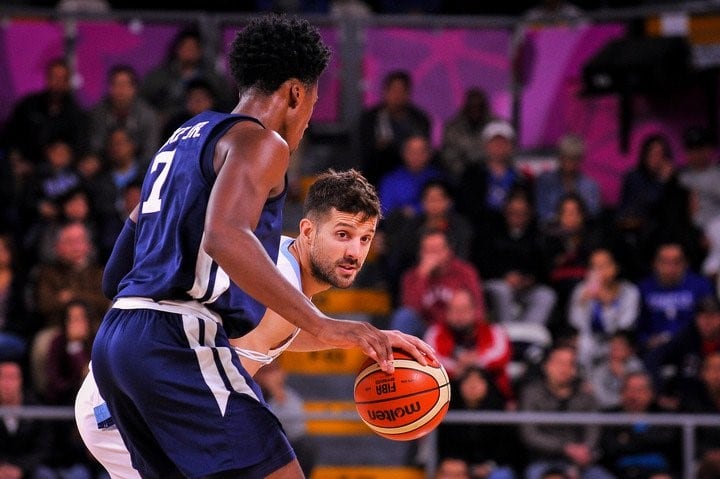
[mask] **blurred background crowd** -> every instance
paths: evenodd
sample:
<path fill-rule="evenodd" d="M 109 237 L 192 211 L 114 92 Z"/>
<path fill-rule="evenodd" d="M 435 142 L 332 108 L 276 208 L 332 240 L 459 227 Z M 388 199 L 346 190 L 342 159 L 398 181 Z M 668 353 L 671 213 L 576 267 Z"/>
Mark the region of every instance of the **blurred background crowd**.
<path fill-rule="evenodd" d="M 642 98 L 640 118 L 655 108 L 671 117 L 633 127 L 639 105 L 613 104 L 619 115 L 607 115 L 602 99 L 593 104 L 596 111 L 567 119 L 565 97 L 546 107 L 552 134 L 542 133 L 535 142 L 527 140 L 528 125 L 519 123 L 518 93 L 500 99 L 480 82 L 463 86 L 451 114 L 442 119 L 415 99 L 458 85 L 417 84 L 418 72 L 410 68 L 387 68 L 382 74 L 369 67 L 377 87 L 351 119 L 345 109 L 343 129 L 312 126 L 290 174 L 292 194 L 287 211 L 287 231 L 293 234 L 306 183 L 325 167 L 357 167 L 378 188 L 384 213 L 370 259 L 356 286 L 387 291 L 393 311 L 373 322 L 425 338 L 437 350 L 454 384 L 452 410 L 719 413 L 720 409 L 720 167 L 717 160 L 717 76 L 705 75 L 694 95 L 710 92 L 708 99 L 688 101 L 674 90 Z M 166 58 L 152 58 L 143 72 L 127 62 L 115 62 L 98 73 L 105 81 L 96 101 L 81 101 L 75 55 L 53 55 L 36 68 L 42 72 L 42 87 L 9 98 L 0 126 L 0 405 L 70 405 L 86 372 L 94 332 L 111 302 L 101 292 L 102 270 L 125 219 L 138 201 L 142 178 L 155 151 L 182 122 L 204 109 L 231 110 L 237 95 L 221 65 L 207 58 L 206 32 L 194 25 L 180 27 L 168 44 Z M 438 435 L 439 478 L 447 465 L 472 478 L 681 478 L 679 430 L 640 423 L 620 426 L 525 424 L 521 426 L 442 425 Z M 519 26 L 511 36 L 516 46 L 528 27 L 584 28 L 593 23 L 589 11 L 659 2 L 505 2 L 365 2 L 357 1 L 257 1 L 233 10 L 359 15 L 407 13 L 509 15 Z M 39 477 L 102 478 L 102 469 L 88 457 L 71 424 L 9 418 L 0 421 L 0 478 Z M 697 433 L 698 478 L 720 477 L 720 432 L 712 427 Z M 56 7 L 64 12 L 108 14 L 118 8 L 155 6 L 62 0 L 57 6 L 34 2 L 9 2 L 18 7 Z M 515 87 L 532 83 L 522 75 L 529 54 L 521 47 L 507 53 Z M 596 148 L 598 130 L 628 159 L 621 169 Z M 282 380 L 268 373 L 271 395 L 284 399 Z M 637 33 L 637 18 L 622 31 Z M 701 1 L 706 15 L 713 15 L 712 5 Z M 678 15 L 661 20 L 668 26 Z"/>

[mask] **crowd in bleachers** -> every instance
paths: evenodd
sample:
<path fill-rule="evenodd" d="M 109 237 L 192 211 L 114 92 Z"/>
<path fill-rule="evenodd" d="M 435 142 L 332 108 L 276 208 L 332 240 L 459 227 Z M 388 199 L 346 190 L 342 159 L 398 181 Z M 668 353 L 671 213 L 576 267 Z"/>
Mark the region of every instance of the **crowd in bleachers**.
<path fill-rule="evenodd" d="M 720 175 L 713 132 L 690 124 L 684 136 L 683 166 L 662 134 L 647 137 L 635 167 L 623 175 L 619 205 L 603 205 L 599 182 L 583 173 L 584 139 L 569 132 L 557 144 L 557 168 L 534 177 L 516 165 L 518 137 L 512 125 L 493 114 L 482 90 L 471 88 L 458 114 L 444 125 L 441 147 L 432 146 L 430 116 L 412 102 L 412 78 L 409 72 L 391 72 L 383 83 L 383 101 L 367 109 L 357 121 L 359 167 L 378 188 L 385 214 L 377 237 L 376 284 L 388 289 L 395 303 L 389 326 L 425 338 L 437 350 L 453 381 L 453 409 L 553 411 L 651 411 L 720 412 L 720 307 L 716 282 L 720 269 Z M 182 31 L 167 61 L 141 78 L 127 65 L 116 65 L 108 72 L 106 96 L 87 110 L 74 99 L 69 65 L 58 59 L 47 65 L 46 89 L 19 99 L 1 131 L 0 217 L 0 405 L 71 405 L 87 369 L 93 334 L 110 303 L 101 290 L 103 267 L 129 211 L 138 203 L 140 183 L 154 152 L 181 122 L 205 108 L 230 109 L 234 90 L 221 75 L 205 66 L 198 32 Z M 460 456 L 472 466 L 473 478 L 507 478 L 526 472 L 528 479 L 547 477 L 548 469 L 585 478 L 643 478 L 680 477 L 676 430 L 639 425 L 608 427 L 525 424 L 519 428 L 488 426 L 440 426 L 439 456 Z M 0 422 L 0 477 L 97 477 L 101 469 L 87 456 L 71 425 L 7 419 Z M 720 466 L 720 439 L 714 430 L 699 435 L 699 458 L 707 469 Z"/>
<path fill-rule="evenodd" d="M 365 169 L 381 157 L 388 169 L 376 179 L 385 210 L 382 259 L 396 303 L 390 326 L 425 338 L 437 350 L 456 387 L 452 408 L 537 411 L 718 412 L 720 407 L 713 383 L 713 362 L 720 357 L 720 304 L 718 300 L 715 232 L 720 216 L 720 191 L 714 178 L 719 173 L 713 132 L 690 124 L 684 134 L 684 152 L 672 152 L 666 137 L 656 133 L 645 138 L 635 167 L 623 174 L 618 205 L 602 205 L 600 183 L 583 173 L 582 162 L 586 152 L 582 137 L 568 133 L 557 143 L 557 167 L 532 177 L 515 163 L 517 138 L 512 125 L 493 116 L 481 91 L 470 90 L 460 113 L 445 125 L 442 147 L 436 153 L 419 139 L 428 131 L 427 117 L 411 102 L 410 79 L 395 74 L 385 84 L 385 101 L 365 114 L 374 126 L 362 142 L 370 152 L 363 156 Z M 512 448 L 494 439 L 507 432 L 495 426 L 441 426 L 440 456 L 460 456 L 476 468 L 476 477 L 505 478 L 524 471 L 526 478 L 540 478 L 547 469 L 559 469 L 577 477 L 679 477 L 678 438 L 672 428 L 640 427 L 598 427 L 526 424 L 511 433 Z M 700 458 L 708 469 L 716 466 L 719 443 L 709 434 L 699 437 Z M 393 91 L 392 81 L 403 83 L 404 92 Z"/>

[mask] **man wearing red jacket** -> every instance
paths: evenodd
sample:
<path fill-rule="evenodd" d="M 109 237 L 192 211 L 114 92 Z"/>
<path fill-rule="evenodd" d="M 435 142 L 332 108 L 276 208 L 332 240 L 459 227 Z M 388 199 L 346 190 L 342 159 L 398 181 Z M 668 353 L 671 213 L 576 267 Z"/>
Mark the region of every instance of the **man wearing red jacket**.
<path fill-rule="evenodd" d="M 465 288 L 471 293 L 481 320 L 487 316 L 480 276 L 474 266 L 468 262 L 456 257 L 449 244 L 446 234 L 439 230 L 430 230 L 421 235 L 417 265 L 403 274 L 401 285 L 401 305 L 392 315 L 390 328 L 423 338 L 428 326 L 445 322 L 447 304 L 456 289 Z"/>
<path fill-rule="evenodd" d="M 438 359 L 442 363 L 451 379 L 459 378 L 468 367 L 479 367 L 487 372 L 506 399 L 513 397 L 507 366 L 511 358 L 511 347 L 509 339 L 501 325 L 488 323 L 479 312 L 471 291 L 463 287 L 454 291 L 447 305 L 446 318 L 444 322 L 434 324 L 429 327 L 425 336 L 425 341 L 435 349 Z"/>

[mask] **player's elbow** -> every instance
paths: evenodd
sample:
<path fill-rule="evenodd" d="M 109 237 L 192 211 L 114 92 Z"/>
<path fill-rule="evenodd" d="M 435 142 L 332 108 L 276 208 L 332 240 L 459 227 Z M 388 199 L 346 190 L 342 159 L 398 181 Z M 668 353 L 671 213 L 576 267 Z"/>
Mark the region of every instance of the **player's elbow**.
<path fill-rule="evenodd" d="M 211 229 L 206 229 L 205 233 L 204 233 L 201 245 L 202 249 L 211 257 L 215 259 L 222 258 L 228 249 L 228 242 L 226 241 L 227 235 L 225 234 L 217 228 L 213 228 Z"/>

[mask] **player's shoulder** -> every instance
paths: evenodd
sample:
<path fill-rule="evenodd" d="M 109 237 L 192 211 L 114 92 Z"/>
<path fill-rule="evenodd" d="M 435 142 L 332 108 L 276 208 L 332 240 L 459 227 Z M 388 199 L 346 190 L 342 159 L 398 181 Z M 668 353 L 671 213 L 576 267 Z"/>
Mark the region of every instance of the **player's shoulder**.
<path fill-rule="evenodd" d="M 300 289 L 300 267 L 297 261 L 290 251 L 290 247 L 296 239 L 288 236 L 282 236 L 279 247 L 279 253 L 277 259 L 277 266 L 280 271 L 287 280 Z"/>

